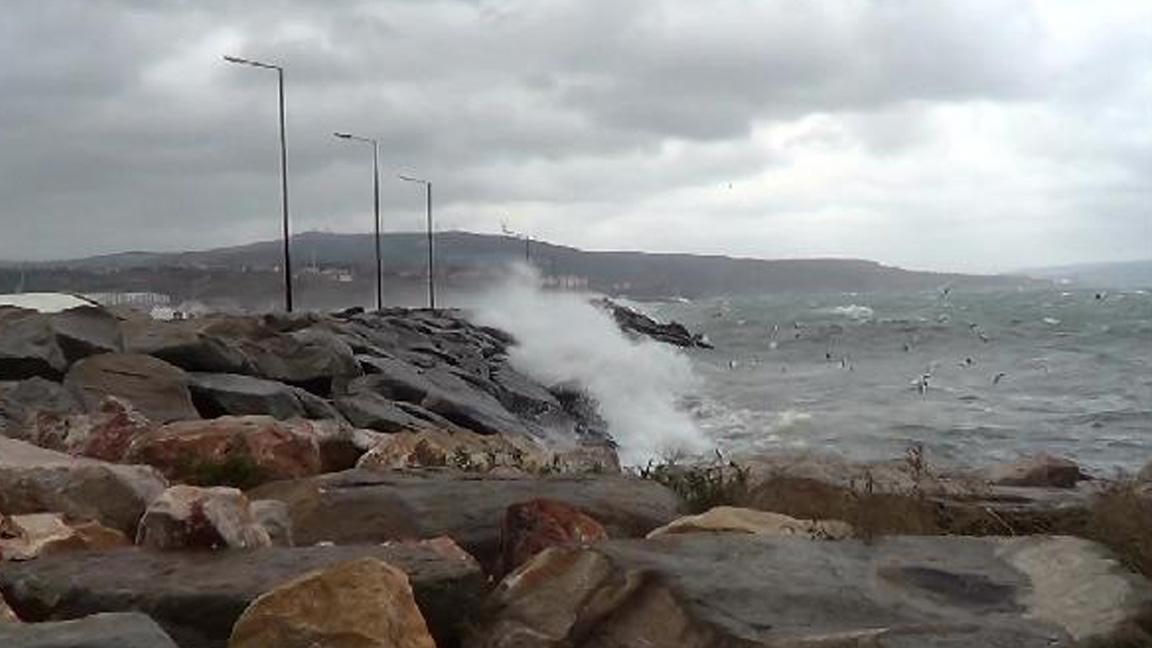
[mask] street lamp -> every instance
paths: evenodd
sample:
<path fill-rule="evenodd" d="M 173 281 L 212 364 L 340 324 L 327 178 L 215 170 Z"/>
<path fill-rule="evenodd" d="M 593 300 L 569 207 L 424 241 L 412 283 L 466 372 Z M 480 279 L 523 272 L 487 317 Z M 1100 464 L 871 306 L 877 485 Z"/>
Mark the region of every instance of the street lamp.
<path fill-rule="evenodd" d="M 378 147 L 378 140 L 373 138 L 366 138 L 347 133 L 337 132 L 333 135 L 338 138 L 371 144 L 373 152 L 373 177 L 375 236 L 376 282 L 376 307 L 378 311 L 383 309 L 382 272 L 381 233 L 380 203 L 379 196 Z"/>
<path fill-rule="evenodd" d="M 280 132 L 281 164 L 282 203 L 283 217 L 283 246 L 285 289 L 285 302 L 286 312 L 293 312 L 293 301 L 292 278 L 289 238 L 289 208 L 286 151 L 285 116 L 284 85 L 284 71 L 281 66 L 225 55 L 224 60 L 231 63 L 246 65 L 259 68 L 275 70 L 278 76 L 279 96 L 279 128 Z"/>
<path fill-rule="evenodd" d="M 399 174 L 399 178 L 404 181 L 416 183 L 424 185 L 426 192 L 427 243 L 428 263 L 428 303 L 430 309 L 435 309 L 434 268 L 434 258 L 432 212 L 432 183 L 427 180 Z"/>

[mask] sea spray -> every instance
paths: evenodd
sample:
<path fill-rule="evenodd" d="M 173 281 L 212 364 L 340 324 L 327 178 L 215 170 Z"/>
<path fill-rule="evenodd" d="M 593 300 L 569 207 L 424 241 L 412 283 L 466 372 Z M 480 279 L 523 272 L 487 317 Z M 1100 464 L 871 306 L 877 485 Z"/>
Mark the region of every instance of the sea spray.
<path fill-rule="evenodd" d="M 587 390 L 597 401 L 610 432 L 619 445 L 621 461 L 627 465 L 639 465 L 675 452 L 699 453 L 711 446 L 688 414 L 676 406 L 677 400 L 696 391 L 698 384 L 688 359 L 671 347 L 653 341 L 628 339 L 617 327 L 610 315 L 590 304 L 587 296 L 540 290 L 538 274 L 523 266 L 516 266 L 500 286 L 482 295 L 473 310 L 476 322 L 509 331 L 519 342 L 509 350 L 512 365 L 546 384 L 575 381 Z"/>

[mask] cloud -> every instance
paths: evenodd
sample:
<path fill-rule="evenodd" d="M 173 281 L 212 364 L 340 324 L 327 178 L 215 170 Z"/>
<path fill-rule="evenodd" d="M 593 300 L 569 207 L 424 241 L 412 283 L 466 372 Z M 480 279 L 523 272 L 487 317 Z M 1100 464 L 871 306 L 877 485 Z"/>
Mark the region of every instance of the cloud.
<path fill-rule="evenodd" d="M 579 246 L 728 253 L 761 257 L 846 255 L 937 269 L 995 270 L 1042 263 L 1149 256 L 1152 136 L 1146 109 L 1152 99 L 1152 50 L 1146 32 L 1152 10 L 1122 2 L 1031 2 L 1024 0 L 924 3 L 865 0 L 796 2 L 587 0 L 177 2 L 59 0 L 11 4 L 0 27 L 0 229 L 0 258 L 52 258 L 130 249 L 189 249 L 277 237 L 279 205 L 275 75 L 221 62 L 226 53 L 282 62 L 286 68 L 293 227 L 364 231 L 368 228 L 368 151 L 331 137 L 335 129 L 379 137 L 386 171 L 410 170 L 436 179 L 441 224 L 492 232 L 509 217 L 542 238 Z M 417 227 L 418 199 L 407 186 L 385 181 L 383 205 L 390 228 Z"/>

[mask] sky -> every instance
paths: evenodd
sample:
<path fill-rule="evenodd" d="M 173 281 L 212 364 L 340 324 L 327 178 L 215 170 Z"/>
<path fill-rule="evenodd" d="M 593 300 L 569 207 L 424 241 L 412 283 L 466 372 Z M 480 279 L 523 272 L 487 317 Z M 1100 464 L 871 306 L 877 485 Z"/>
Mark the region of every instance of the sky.
<path fill-rule="evenodd" d="M 384 229 L 409 232 L 422 226 L 422 189 L 395 179 L 401 171 L 433 180 L 437 228 L 497 233 L 504 226 L 551 242 L 585 248 L 688 252 L 764 258 L 856 257 L 917 269 L 989 272 L 1068 263 L 1152 258 L 1152 1 L 1114 0 L 923 0 L 279 0 L 8 0 L 0 26 L 0 260 L 53 259 L 123 251 L 201 249 L 277 238 L 281 229 L 276 73 L 223 62 L 226 53 L 284 65 L 292 231 L 367 232 L 371 229 L 371 148 L 331 136 L 343 130 L 380 140 Z"/>

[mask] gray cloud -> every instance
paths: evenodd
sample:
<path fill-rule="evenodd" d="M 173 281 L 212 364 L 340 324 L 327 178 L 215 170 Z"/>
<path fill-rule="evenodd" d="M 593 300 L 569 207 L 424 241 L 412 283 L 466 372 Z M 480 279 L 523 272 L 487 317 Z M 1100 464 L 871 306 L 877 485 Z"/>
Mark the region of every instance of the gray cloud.
<path fill-rule="evenodd" d="M 366 230 L 368 151 L 331 138 L 333 129 L 380 136 L 386 168 L 411 170 L 436 178 L 443 224 L 493 232 L 506 214 L 544 238 L 581 246 L 737 253 L 762 257 L 848 255 L 936 268 L 995 269 L 1049 262 L 1152 256 L 1148 217 L 1152 139 L 1146 108 L 1152 98 L 1147 9 L 1116 3 L 985 1 L 963 3 L 679 1 L 595 0 L 247 2 L 29 1 L 8 3 L 0 35 L 0 258 L 52 258 L 130 249 L 188 249 L 277 236 L 278 201 L 274 74 L 223 64 L 226 53 L 282 62 L 287 68 L 293 215 L 295 229 Z M 385 183 L 385 217 L 396 228 L 416 227 L 418 199 L 407 186 Z M 1001 232 L 997 245 L 1019 251 L 1020 260 L 990 247 L 980 230 Z"/>

